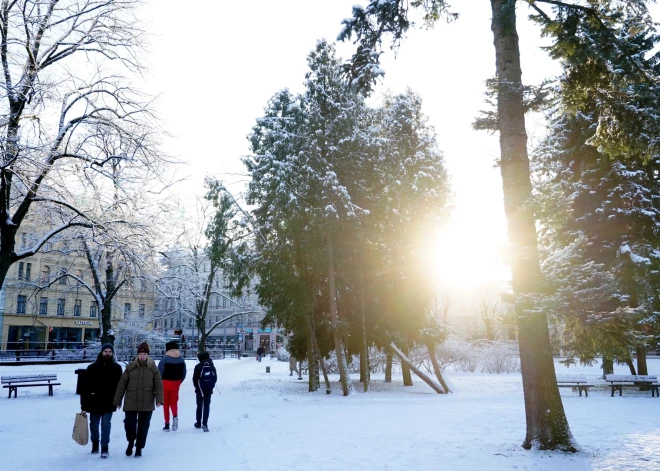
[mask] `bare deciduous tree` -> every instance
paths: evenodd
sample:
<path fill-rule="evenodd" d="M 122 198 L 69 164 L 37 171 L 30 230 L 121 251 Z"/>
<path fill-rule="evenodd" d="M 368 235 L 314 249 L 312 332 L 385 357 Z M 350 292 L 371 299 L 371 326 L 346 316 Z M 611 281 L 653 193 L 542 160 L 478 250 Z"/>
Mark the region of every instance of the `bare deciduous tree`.
<path fill-rule="evenodd" d="M 73 182 L 89 184 L 92 175 L 109 180 L 116 188 L 115 166 L 150 168 L 163 161 L 155 147 L 153 114 L 149 110 L 150 100 L 130 85 L 129 81 L 117 73 L 119 69 L 132 73 L 140 69 L 138 54 L 143 45 L 143 33 L 135 16 L 140 0 L 3 0 L 0 4 L 0 64 L 3 84 L 0 88 L 0 124 L 2 133 L 0 139 L 0 286 L 4 281 L 9 267 L 17 261 L 35 254 L 50 239 L 68 228 L 79 227 L 101 230 L 107 221 L 95 214 L 93 200 L 77 198 Z M 37 213 L 56 214 L 58 221 L 45 233 L 31 239 L 31 243 L 16 248 L 17 236 L 26 221 L 38 219 Z"/>

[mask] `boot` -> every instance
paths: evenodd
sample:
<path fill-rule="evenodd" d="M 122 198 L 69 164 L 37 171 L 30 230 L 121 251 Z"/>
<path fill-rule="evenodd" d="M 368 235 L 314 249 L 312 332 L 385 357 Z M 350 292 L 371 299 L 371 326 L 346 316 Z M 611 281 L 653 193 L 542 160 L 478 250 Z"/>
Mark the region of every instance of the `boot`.
<path fill-rule="evenodd" d="M 101 458 L 108 458 L 109 454 L 108 450 L 108 446 L 103 446 L 101 450 Z"/>
<path fill-rule="evenodd" d="M 176 431 L 178 428 L 178 418 L 177 416 L 173 417 L 172 430 L 172 431 Z"/>
<path fill-rule="evenodd" d="M 92 449 L 91 453 L 94 454 L 98 454 L 99 452 L 99 442 L 97 441 L 93 441 L 92 444 Z"/>
<path fill-rule="evenodd" d="M 209 432 L 208 426 L 206 425 L 202 425 L 202 428 L 204 432 Z"/>
<path fill-rule="evenodd" d="M 194 428 L 199 429 L 201 428 L 201 424 L 197 423 L 194 423 Z"/>
<path fill-rule="evenodd" d="M 135 457 L 138 458 L 142 456 L 141 449 L 142 448 L 136 448 L 135 453 Z"/>
<path fill-rule="evenodd" d="M 131 456 L 133 453 L 133 449 L 134 443 L 133 441 L 129 441 L 128 446 L 125 453 L 126 453 L 126 456 Z"/>
<path fill-rule="evenodd" d="M 165 423 L 165 425 L 163 429 L 163 431 L 168 432 L 170 431 L 170 427 L 169 423 Z"/>

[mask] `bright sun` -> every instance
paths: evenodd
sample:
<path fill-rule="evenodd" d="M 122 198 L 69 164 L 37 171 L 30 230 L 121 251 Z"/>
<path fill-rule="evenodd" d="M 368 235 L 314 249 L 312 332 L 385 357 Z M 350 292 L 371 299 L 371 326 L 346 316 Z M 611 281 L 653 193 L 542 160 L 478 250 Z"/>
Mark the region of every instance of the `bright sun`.
<path fill-rule="evenodd" d="M 464 289 L 476 288 L 486 283 L 507 280 L 511 277 L 509 267 L 503 264 L 501 254 L 502 248 L 506 242 L 502 237 L 497 237 L 496 231 L 483 230 L 483 226 L 479 227 L 472 227 L 466 224 L 453 224 L 440 232 L 433 246 L 434 276 L 439 285 L 450 285 Z"/>

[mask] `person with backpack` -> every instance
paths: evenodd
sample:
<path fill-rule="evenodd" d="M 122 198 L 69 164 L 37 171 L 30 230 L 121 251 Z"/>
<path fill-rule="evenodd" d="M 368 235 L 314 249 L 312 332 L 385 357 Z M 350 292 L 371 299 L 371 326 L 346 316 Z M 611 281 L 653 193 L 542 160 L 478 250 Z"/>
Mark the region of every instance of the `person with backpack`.
<path fill-rule="evenodd" d="M 199 363 L 195 366 L 193 376 L 193 384 L 195 388 L 197 409 L 196 407 L 196 421 L 194 425 L 195 428 L 202 428 L 204 432 L 208 432 L 208 419 L 210 410 L 211 396 L 217 380 L 217 372 L 208 352 L 205 351 L 198 354 Z"/>
<path fill-rule="evenodd" d="M 166 343 L 166 353 L 160 361 L 158 367 L 163 380 L 164 396 L 164 418 L 165 422 L 164 431 L 170 432 L 170 408 L 173 416 L 172 426 L 171 430 L 175 432 L 178 428 L 178 408 L 179 388 L 186 376 L 186 364 L 181 354 L 176 341 L 170 341 Z"/>

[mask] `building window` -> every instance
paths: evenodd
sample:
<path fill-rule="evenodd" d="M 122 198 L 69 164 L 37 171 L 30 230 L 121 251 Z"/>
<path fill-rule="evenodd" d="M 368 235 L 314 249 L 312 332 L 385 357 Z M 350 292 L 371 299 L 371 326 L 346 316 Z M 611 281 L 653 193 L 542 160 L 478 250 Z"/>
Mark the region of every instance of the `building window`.
<path fill-rule="evenodd" d="M 51 252 L 52 250 L 52 243 L 50 242 L 46 242 L 44 245 L 44 252 Z"/>
<path fill-rule="evenodd" d="M 59 271 L 59 281 L 58 279 L 59 284 L 66 285 L 67 283 L 67 276 L 66 278 L 67 270 L 64 268 L 60 268 Z"/>
<path fill-rule="evenodd" d="M 220 297 L 221 296 L 217 295 L 215 297 L 215 308 L 216 310 L 220 308 Z"/>
<path fill-rule="evenodd" d="M 142 279 L 140 279 L 140 284 L 142 293 L 147 291 L 147 284 L 146 280 Z"/>
<path fill-rule="evenodd" d="M 47 315 L 48 307 L 48 298 L 46 297 L 42 297 L 40 298 L 39 311 L 39 315 L 43 315 L 43 316 Z"/>
<path fill-rule="evenodd" d="M 170 328 L 173 328 L 174 326 L 174 318 L 170 318 Z"/>
<path fill-rule="evenodd" d="M 158 327 L 158 320 L 154 320 L 154 329 L 157 329 Z"/>
<path fill-rule="evenodd" d="M 24 295 L 18 295 L 17 300 L 17 307 L 16 312 L 19 314 L 25 314 L 26 310 L 26 301 L 27 297 Z"/>
<path fill-rule="evenodd" d="M 49 280 L 50 274 L 50 270 L 49 266 L 44 266 L 42 269 L 41 278 L 42 276 L 42 281 L 46 282 Z"/>
<path fill-rule="evenodd" d="M 18 269 L 17 278 L 18 280 L 22 280 L 24 275 L 24 262 L 19 262 Z"/>
<path fill-rule="evenodd" d="M 90 311 L 89 316 L 93 318 L 95 318 L 97 317 L 98 309 L 98 304 L 96 301 L 92 301 L 92 302 L 90 305 Z"/>
<path fill-rule="evenodd" d="M 181 319 L 177 319 L 176 323 L 177 329 L 180 329 L 181 327 Z"/>
<path fill-rule="evenodd" d="M 73 315 L 76 317 L 80 317 L 81 315 L 82 300 L 75 300 Z"/>
<path fill-rule="evenodd" d="M 27 245 L 27 233 L 23 232 L 21 236 L 21 246 L 24 247 Z"/>
<path fill-rule="evenodd" d="M 225 308 L 227 307 L 227 298 L 223 296 L 223 301 L 222 305 L 224 309 Z"/>
<path fill-rule="evenodd" d="M 131 304 L 129 303 L 125 303 L 124 306 L 124 319 L 128 319 L 130 317 L 131 313 Z"/>
<path fill-rule="evenodd" d="M 60 316 L 64 316 L 65 308 L 65 300 L 64 298 L 60 298 L 58 299 L 57 308 L 57 315 Z"/>
<path fill-rule="evenodd" d="M 27 262 L 29 263 L 26 263 L 25 275 L 25 279 L 26 281 L 30 281 L 31 277 L 31 263 Z"/>
<path fill-rule="evenodd" d="M 144 318 L 145 312 L 145 306 L 144 304 L 140 304 L 139 307 L 139 312 L 138 314 L 139 318 Z"/>

